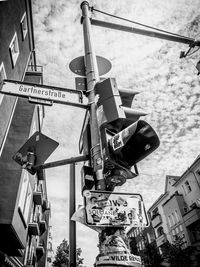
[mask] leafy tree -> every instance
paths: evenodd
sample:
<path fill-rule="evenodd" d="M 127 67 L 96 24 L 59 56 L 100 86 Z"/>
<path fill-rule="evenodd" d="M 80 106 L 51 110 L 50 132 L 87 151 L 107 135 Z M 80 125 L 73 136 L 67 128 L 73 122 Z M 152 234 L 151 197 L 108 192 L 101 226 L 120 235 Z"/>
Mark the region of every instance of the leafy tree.
<path fill-rule="evenodd" d="M 129 245 L 131 254 L 138 255 L 139 255 L 137 248 L 137 245 L 135 237 L 130 237 L 129 240 Z"/>
<path fill-rule="evenodd" d="M 163 250 L 163 259 L 170 264 L 171 267 L 180 267 L 184 266 L 191 267 L 192 265 L 191 256 L 193 252 L 193 251 L 192 247 L 183 248 L 184 243 L 180 237 L 176 237 L 178 238 L 172 244 L 168 241 L 163 247 L 162 252 Z"/>
<path fill-rule="evenodd" d="M 162 259 L 158 251 L 158 249 L 155 242 L 153 242 L 149 244 L 146 244 L 142 257 L 145 265 L 147 267 L 151 267 L 149 266 L 156 267 L 160 267 L 161 265 Z"/>
<path fill-rule="evenodd" d="M 69 245 L 67 240 L 65 238 L 57 248 L 56 252 L 55 259 L 52 266 L 55 267 L 70 267 L 69 260 Z M 81 267 L 83 263 L 83 258 L 80 257 L 81 255 L 82 250 L 79 248 L 77 248 L 76 253 L 76 266 L 77 266 Z"/>

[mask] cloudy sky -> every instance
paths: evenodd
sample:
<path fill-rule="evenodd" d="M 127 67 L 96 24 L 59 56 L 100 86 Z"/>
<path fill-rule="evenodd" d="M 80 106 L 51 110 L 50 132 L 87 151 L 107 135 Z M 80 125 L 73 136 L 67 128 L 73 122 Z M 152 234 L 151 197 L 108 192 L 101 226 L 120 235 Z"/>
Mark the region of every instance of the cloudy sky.
<path fill-rule="evenodd" d="M 186 170 L 199 154 L 200 134 L 199 126 L 200 120 L 199 97 L 200 93 L 199 80 L 195 66 L 200 59 L 198 52 L 185 59 L 179 59 L 180 51 L 187 51 L 188 46 L 171 42 L 93 26 L 92 30 L 94 47 L 97 55 L 102 56 L 110 60 L 112 64 L 112 69 L 105 77 L 115 77 L 120 88 L 129 88 L 141 92 L 134 100 L 133 107 L 143 109 L 149 113 L 144 119 L 152 125 L 160 137 L 161 145 L 156 151 L 138 165 L 140 175 L 136 179 L 128 181 L 120 190 L 128 192 L 142 193 L 147 210 L 163 191 L 166 175 L 180 175 Z M 75 88 L 75 75 L 69 70 L 69 63 L 75 58 L 84 54 L 84 49 L 82 25 L 80 24 L 81 12 L 79 0 L 42 0 L 33 0 L 33 13 L 37 60 L 38 64 L 44 67 L 44 84 L 59 86 L 70 88 Z M 114 1 L 98 0 L 88 2 L 97 9 L 122 17 L 169 31 L 197 39 L 200 35 L 198 28 L 200 17 L 198 13 L 200 6 L 200 0 L 144 0 L 138 1 L 134 0 Z M 46 117 L 43 129 L 43 133 L 58 141 L 60 145 L 48 161 L 59 160 L 78 155 L 78 142 L 85 111 L 79 108 L 54 104 L 54 106 L 46 108 Z M 64 238 L 68 238 L 68 232 L 69 218 L 68 214 L 69 196 L 69 170 L 68 166 L 52 168 L 47 171 L 47 179 L 48 193 L 52 208 L 53 245 L 55 249 Z M 77 244 L 83 251 L 82 255 L 85 259 L 84 263 L 88 267 L 92 266 L 98 251 L 96 246 L 97 242 L 97 234 L 83 225 L 77 224 Z M 82 204 L 80 184 L 80 173 L 81 163 L 76 166 L 77 204 Z M 99 19 L 109 21 L 110 17 L 94 12 L 93 17 Z M 113 23 L 128 24 L 120 20 L 112 19 Z M 132 24 L 128 26 L 136 26 Z"/>

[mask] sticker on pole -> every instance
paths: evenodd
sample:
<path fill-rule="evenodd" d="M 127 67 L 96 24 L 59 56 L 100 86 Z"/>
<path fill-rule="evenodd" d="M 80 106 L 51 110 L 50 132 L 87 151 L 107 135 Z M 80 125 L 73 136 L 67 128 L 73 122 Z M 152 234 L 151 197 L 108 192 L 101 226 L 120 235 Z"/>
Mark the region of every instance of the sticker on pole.
<path fill-rule="evenodd" d="M 131 226 L 132 227 L 148 227 L 148 222 L 141 194 L 122 193 L 103 191 L 90 191 L 90 194 L 84 197 L 84 201 L 86 216 L 86 223 L 89 225 L 107 227 Z"/>
<path fill-rule="evenodd" d="M 140 267 L 141 265 L 141 257 L 139 256 L 128 253 L 124 254 L 125 253 L 110 253 L 109 255 L 101 256 L 97 256 L 96 262 L 96 266 L 98 267 L 99 266 L 103 267 L 104 266 L 119 266 L 136 267 Z"/>

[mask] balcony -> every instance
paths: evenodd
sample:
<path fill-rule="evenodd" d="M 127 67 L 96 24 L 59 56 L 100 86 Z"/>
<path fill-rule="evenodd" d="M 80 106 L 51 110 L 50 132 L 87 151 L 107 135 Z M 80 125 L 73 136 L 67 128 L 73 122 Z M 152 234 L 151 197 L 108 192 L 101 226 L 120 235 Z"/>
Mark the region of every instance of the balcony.
<path fill-rule="evenodd" d="M 40 233 L 39 227 L 37 222 L 31 222 L 33 223 L 29 223 L 28 226 L 28 234 L 31 235 L 38 236 Z"/>
<path fill-rule="evenodd" d="M 48 208 L 49 210 L 49 204 L 47 199 L 43 199 L 42 208 L 43 212 L 47 210 Z"/>
<path fill-rule="evenodd" d="M 195 222 L 200 219 L 200 209 L 198 208 L 194 208 L 183 215 L 183 219 L 186 226 L 187 227 Z"/>
<path fill-rule="evenodd" d="M 47 228 L 46 221 L 45 220 L 41 220 L 39 224 L 40 233 L 41 235 L 45 232 Z"/>
<path fill-rule="evenodd" d="M 156 239 L 157 247 L 163 246 L 162 245 L 166 242 L 167 242 L 166 234 L 163 234 Z"/>
<path fill-rule="evenodd" d="M 44 248 L 42 244 L 39 244 L 36 248 L 36 256 L 38 261 L 42 256 L 43 256 L 45 251 L 44 252 Z"/>
<path fill-rule="evenodd" d="M 25 265 L 23 266 L 26 267 L 34 267 L 36 265 L 34 264 L 33 263 L 33 259 L 28 259 Z"/>
<path fill-rule="evenodd" d="M 43 200 L 42 196 L 42 192 L 40 191 L 34 191 L 33 194 L 33 201 L 35 204 L 36 205 L 42 205 Z"/>
<path fill-rule="evenodd" d="M 162 219 L 160 214 L 157 214 L 156 217 L 155 216 L 152 220 L 152 224 L 153 228 L 157 227 L 158 225 L 162 223 Z"/>

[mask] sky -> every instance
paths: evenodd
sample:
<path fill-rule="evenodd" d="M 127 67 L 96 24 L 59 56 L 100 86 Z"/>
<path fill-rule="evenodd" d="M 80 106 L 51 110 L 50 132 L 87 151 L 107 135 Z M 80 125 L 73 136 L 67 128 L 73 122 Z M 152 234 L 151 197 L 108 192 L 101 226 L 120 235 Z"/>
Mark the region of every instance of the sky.
<path fill-rule="evenodd" d="M 189 50 L 187 45 L 99 27 L 92 26 L 92 35 L 94 48 L 97 55 L 107 58 L 112 63 L 112 70 L 103 77 L 115 77 L 119 88 L 129 88 L 141 93 L 134 98 L 133 107 L 142 109 L 149 114 L 144 118 L 156 131 L 160 139 L 160 147 L 148 157 L 139 163 L 138 167 L 140 175 L 136 178 L 128 181 L 117 190 L 125 192 L 140 193 L 143 197 L 146 209 L 148 209 L 164 190 L 165 180 L 166 175 L 181 175 L 193 162 L 199 154 L 200 141 L 199 136 L 200 111 L 199 107 L 200 101 L 199 78 L 195 67 L 200 58 L 198 52 L 186 58 L 180 59 L 180 52 Z M 75 89 L 75 74 L 70 71 L 69 64 L 74 58 L 84 55 L 83 29 L 80 21 L 81 17 L 80 0 L 58 0 L 33 0 L 33 16 L 37 64 L 43 66 L 44 84 Z M 98 0 L 88 2 L 95 8 L 117 16 L 190 37 L 196 39 L 200 36 L 198 26 L 200 19 L 198 12 L 200 5 L 200 0 L 144 0 L 138 1 L 134 0 L 114 1 Z M 42 132 L 60 143 L 59 146 L 46 162 L 79 156 L 78 143 L 85 113 L 83 109 L 59 104 L 55 104 L 51 107 L 45 108 L 46 114 Z M 51 203 L 52 213 L 52 227 L 53 245 L 54 251 L 64 238 L 69 239 L 69 165 L 60 167 L 53 168 L 46 170 L 48 196 Z M 98 253 L 97 242 L 97 233 L 87 227 L 77 223 L 77 246 L 82 249 L 82 256 L 87 267 L 92 266 Z M 80 177 L 81 162 L 76 164 L 76 200 L 77 206 L 82 204 Z M 98 19 L 135 27 L 138 26 L 94 12 L 91 17 Z"/>

